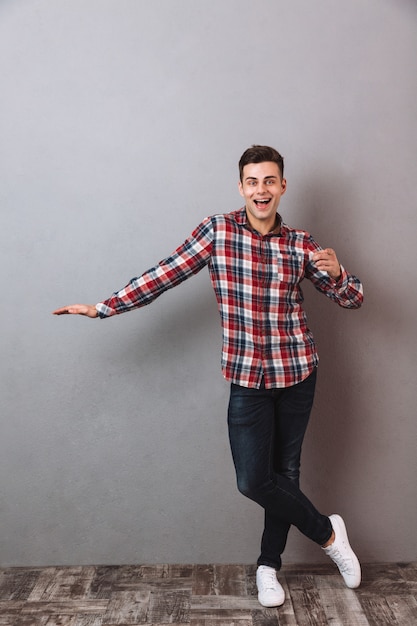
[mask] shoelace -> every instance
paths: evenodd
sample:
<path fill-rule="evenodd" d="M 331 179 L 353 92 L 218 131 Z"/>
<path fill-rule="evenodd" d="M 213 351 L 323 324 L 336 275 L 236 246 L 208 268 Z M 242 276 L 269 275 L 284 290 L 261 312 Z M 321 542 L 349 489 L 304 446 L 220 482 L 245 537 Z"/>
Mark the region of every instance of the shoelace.
<path fill-rule="evenodd" d="M 339 550 L 335 548 L 331 555 L 332 558 L 337 565 L 341 573 L 349 573 L 351 570 L 351 564 L 352 562 L 350 558 L 343 557 Z"/>
<path fill-rule="evenodd" d="M 265 591 L 269 589 L 274 590 L 276 589 L 277 585 L 277 581 L 275 573 L 272 571 L 263 571 L 260 577 L 260 583 L 262 587 L 262 591 Z"/>

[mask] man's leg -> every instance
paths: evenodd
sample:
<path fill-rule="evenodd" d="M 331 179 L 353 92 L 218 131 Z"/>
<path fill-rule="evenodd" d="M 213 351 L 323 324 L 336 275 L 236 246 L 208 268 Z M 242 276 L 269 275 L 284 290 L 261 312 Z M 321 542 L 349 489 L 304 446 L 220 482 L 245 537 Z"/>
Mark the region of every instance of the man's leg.
<path fill-rule="evenodd" d="M 317 374 L 315 369 L 312 374 L 301 383 L 288 388 L 271 390 L 271 394 L 274 399 L 274 432 L 273 455 L 273 468 L 274 472 L 291 480 L 299 488 L 301 450 L 313 403 Z M 261 554 L 258 560 L 259 565 L 272 565 L 278 560 L 281 564 L 281 556 L 285 548 L 290 524 L 284 521 L 265 510 L 265 523 L 261 546 Z"/>

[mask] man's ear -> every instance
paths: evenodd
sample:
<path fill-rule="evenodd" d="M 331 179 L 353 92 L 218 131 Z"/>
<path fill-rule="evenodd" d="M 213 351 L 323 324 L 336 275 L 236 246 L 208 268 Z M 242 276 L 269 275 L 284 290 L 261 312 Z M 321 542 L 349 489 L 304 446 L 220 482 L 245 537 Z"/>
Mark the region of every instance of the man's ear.
<path fill-rule="evenodd" d="M 239 179 L 238 186 L 239 192 L 242 197 L 244 197 L 242 182 Z"/>
<path fill-rule="evenodd" d="M 287 182 L 285 178 L 284 177 L 281 181 L 282 190 L 282 194 L 284 194 L 287 188 Z"/>

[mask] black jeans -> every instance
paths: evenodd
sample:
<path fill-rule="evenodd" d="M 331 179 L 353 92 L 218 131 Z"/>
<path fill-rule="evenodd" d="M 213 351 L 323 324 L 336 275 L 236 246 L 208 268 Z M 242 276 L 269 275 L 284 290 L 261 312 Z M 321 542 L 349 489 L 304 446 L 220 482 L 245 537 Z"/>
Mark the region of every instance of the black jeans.
<path fill-rule="evenodd" d="M 300 459 L 303 440 L 313 403 L 317 372 L 315 369 L 310 376 L 299 384 L 284 389 L 251 389 L 232 384 L 231 388 L 228 415 L 229 435 L 239 491 L 265 509 L 265 522 L 258 565 L 267 565 L 280 569 L 281 557 L 286 545 L 289 528 L 293 524 L 305 535 L 321 546 L 331 538 L 332 528 L 329 517 L 321 515 L 299 488 Z"/>

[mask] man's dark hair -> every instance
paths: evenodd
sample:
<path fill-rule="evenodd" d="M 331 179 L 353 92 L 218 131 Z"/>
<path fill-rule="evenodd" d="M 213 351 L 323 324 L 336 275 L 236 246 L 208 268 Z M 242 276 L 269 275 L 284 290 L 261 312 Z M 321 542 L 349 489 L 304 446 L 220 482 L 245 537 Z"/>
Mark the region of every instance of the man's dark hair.
<path fill-rule="evenodd" d="M 281 179 L 283 178 L 284 170 L 284 159 L 275 149 L 268 146 L 254 145 L 244 152 L 239 161 L 239 172 L 240 180 L 242 183 L 243 175 L 243 169 L 245 165 L 252 163 L 272 162 L 276 163 L 280 171 Z"/>

